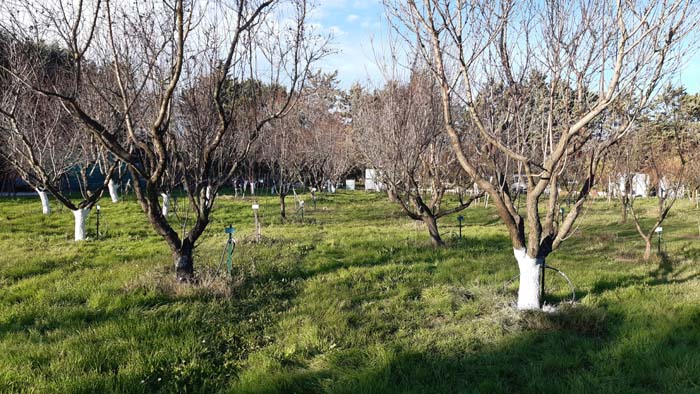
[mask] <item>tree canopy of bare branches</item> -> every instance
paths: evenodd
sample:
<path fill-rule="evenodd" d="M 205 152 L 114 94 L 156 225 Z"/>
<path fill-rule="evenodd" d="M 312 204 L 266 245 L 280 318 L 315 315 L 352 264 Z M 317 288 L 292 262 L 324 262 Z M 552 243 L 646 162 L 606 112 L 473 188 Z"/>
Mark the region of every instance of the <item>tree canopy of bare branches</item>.
<path fill-rule="evenodd" d="M 696 34 L 698 23 L 698 5 L 691 0 L 655 1 L 596 0 L 584 1 L 465 1 L 411 0 L 404 2 L 385 0 L 385 6 L 396 31 L 429 66 L 440 87 L 445 128 L 463 170 L 490 196 L 509 232 L 520 271 L 519 309 L 541 308 L 540 283 L 546 257 L 570 235 L 595 179 L 597 168 L 607 149 L 625 136 L 670 72 L 678 65 L 680 52 L 687 50 L 688 39 Z M 557 220 L 560 175 L 572 162 L 586 166 L 578 181 L 580 188 L 572 208 L 564 218 Z M 513 174 L 521 171 L 527 190 L 525 213 L 516 210 L 509 185 Z M 633 102 L 617 120 L 605 119 L 608 110 L 622 100 Z M 467 154 L 467 144 L 479 147 L 475 155 Z M 582 156 L 587 159 L 574 161 L 570 158 Z"/>
<path fill-rule="evenodd" d="M 447 209 L 441 205 L 448 189 L 458 190 L 466 184 L 461 173 L 447 137 L 443 134 L 444 129 L 437 85 L 427 72 L 416 71 L 407 82 L 389 81 L 384 88 L 372 94 L 362 94 L 353 101 L 353 130 L 355 145 L 366 163 L 378 171 L 378 180 L 387 187 L 390 196 L 410 218 L 424 222 L 427 227 L 434 247 L 444 244 L 439 232 L 437 220 L 445 215 L 457 212 L 469 206 L 476 196 L 462 201 L 462 193 L 458 193 L 460 200 L 456 206 Z"/>
<path fill-rule="evenodd" d="M 24 76 L 24 81 L 14 78 L 6 72 L 0 72 L 0 81 L 4 87 L 0 94 L 0 154 L 30 186 L 36 189 L 40 196 L 44 214 L 51 213 L 47 192 L 51 193 L 59 202 L 71 210 L 75 216 L 75 241 L 85 239 L 85 220 L 90 210 L 107 186 L 108 179 L 98 184 L 88 182 L 89 176 L 96 172 L 109 178 L 118 164 L 109 153 L 94 142 L 94 138 L 84 138 L 80 135 L 82 126 L 74 123 L 68 114 L 61 108 L 59 103 L 43 95 L 37 95 L 27 84 L 65 86 L 67 76 L 71 73 L 68 53 L 55 46 L 18 40 L 3 35 L 0 51 L 6 65 L 10 65 Z M 70 191 L 63 187 L 71 178 L 78 185 L 82 200 L 76 203 L 71 199 Z"/>
<path fill-rule="evenodd" d="M 36 85 L 11 65 L 4 69 L 39 95 L 55 99 L 81 126 L 83 138 L 94 140 L 127 165 L 138 201 L 155 229 L 165 240 L 173 252 L 177 278 L 190 281 L 194 273 L 193 253 L 196 243 L 208 224 L 218 189 L 229 181 L 264 127 L 272 120 L 285 116 L 297 100 L 310 66 L 325 53 L 325 39 L 317 35 L 306 23 L 308 11 L 305 0 L 276 1 L 246 0 L 215 1 L 177 0 L 158 2 L 51 0 L 17 5 L 4 4 L 1 11 L 13 17 L 6 27 L 11 35 L 29 40 L 57 40 L 68 53 L 71 64 L 70 85 Z M 179 234 L 162 213 L 159 200 L 160 192 L 174 184 L 182 184 L 193 216 L 184 234 Z M 280 87 L 265 90 L 262 86 Z"/>

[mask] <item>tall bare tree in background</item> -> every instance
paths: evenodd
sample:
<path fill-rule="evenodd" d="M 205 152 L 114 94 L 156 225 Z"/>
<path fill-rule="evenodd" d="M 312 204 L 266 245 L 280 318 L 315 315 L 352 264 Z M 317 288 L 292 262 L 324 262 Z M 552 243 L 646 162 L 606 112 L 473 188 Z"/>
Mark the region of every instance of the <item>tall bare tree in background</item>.
<path fill-rule="evenodd" d="M 438 219 L 446 215 L 461 211 L 470 205 L 476 194 L 463 201 L 461 192 L 457 194 L 460 200 L 456 205 L 448 208 L 443 206 L 443 200 L 448 189 L 456 189 L 471 182 L 459 183 L 463 178 L 447 137 L 443 134 L 444 129 L 437 86 L 431 76 L 425 72 L 417 71 L 412 74 L 408 82 L 389 81 L 384 88 L 372 94 L 363 94 L 352 103 L 353 113 L 353 131 L 355 147 L 367 163 L 378 171 L 378 180 L 387 187 L 390 196 L 410 218 L 425 223 L 434 246 L 444 246 L 438 227 Z"/>
<path fill-rule="evenodd" d="M 306 163 L 307 157 L 303 152 L 304 136 L 306 125 L 299 112 L 299 108 L 297 106 L 290 116 L 277 120 L 270 125 L 273 130 L 267 137 L 265 145 L 261 150 L 261 159 L 268 167 L 273 180 L 273 190 L 279 199 L 280 209 L 280 219 L 287 220 L 286 198 L 291 193 L 296 193 L 294 186 L 301 178 L 301 173 Z"/>
<path fill-rule="evenodd" d="M 270 132 L 266 136 L 265 146 L 261 148 L 260 157 L 269 169 L 273 179 L 275 193 L 279 198 L 281 219 L 287 219 L 286 198 L 290 193 L 295 193 L 294 184 L 300 184 L 318 190 L 326 183 L 334 188 L 340 177 L 346 173 L 353 165 L 350 134 L 342 112 L 339 108 L 342 100 L 342 94 L 337 85 L 335 73 L 327 74 L 317 71 L 310 76 L 298 102 L 288 116 L 272 123 Z M 315 199 L 315 191 L 311 193 Z"/>
<path fill-rule="evenodd" d="M 308 131 L 302 137 L 301 153 L 307 157 L 304 177 L 311 186 L 319 190 L 325 186 L 329 191 L 333 191 L 340 180 L 355 164 L 355 160 L 350 131 L 349 106 L 347 95 L 340 90 L 336 72 L 332 73 L 323 73 L 319 71 L 309 78 L 305 94 L 296 109 L 302 117 Z"/>
<path fill-rule="evenodd" d="M 601 0 L 579 1 L 467 1 L 411 0 L 404 2 L 385 0 L 386 9 L 396 29 L 429 65 L 440 87 L 445 128 L 463 170 L 489 195 L 508 230 L 520 272 L 520 282 L 517 305 L 519 309 L 539 309 L 542 305 L 540 285 L 546 259 L 570 234 L 594 183 L 598 167 L 607 149 L 622 138 L 656 92 L 659 84 L 676 65 L 690 35 L 695 35 L 698 24 L 698 6 L 692 0 L 652 1 Z M 583 162 L 587 169 L 578 180 L 580 190 L 570 211 L 561 221 L 557 221 L 559 175 L 573 162 Z M 516 209 L 509 186 L 514 169 L 522 170 L 527 192 L 524 213 Z M 634 104 L 615 122 L 605 122 L 606 110 L 621 98 L 633 98 Z M 459 121 L 455 108 L 464 108 L 469 123 Z M 544 78 L 536 92 L 532 90 L 534 74 Z M 470 156 L 466 144 L 472 144 L 479 153 Z M 587 160 L 572 161 L 568 159 L 583 155 Z"/>
<path fill-rule="evenodd" d="M 70 54 L 73 72 L 70 86 L 31 86 L 36 93 L 56 99 L 86 130 L 82 138 L 93 138 L 127 165 L 138 201 L 157 233 L 163 237 L 173 253 L 177 279 L 188 281 L 194 277 L 193 253 L 197 241 L 208 225 L 218 189 L 229 181 L 264 127 L 272 120 L 284 116 L 297 99 L 310 65 L 322 55 L 325 42 L 306 27 L 307 5 L 303 0 L 279 1 L 234 0 L 213 2 L 181 0 L 158 2 L 83 1 L 52 0 L 17 6 L 3 4 L 1 11 L 7 15 L 17 15 L 6 28 L 16 37 L 30 31 L 33 40 L 59 38 Z M 173 168 L 177 169 L 193 216 L 180 235 L 164 216 L 159 201 L 161 189 L 173 175 Z M 272 96 L 246 95 L 246 81 L 262 81 L 269 85 L 285 86 L 285 96 L 279 99 L 277 90 L 269 92 Z M 91 77 L 90 69 L 99 70 L 110 83 Z M 25 81 L 25 77 L 10 67 L 9 71 L 18 79 Z"/>

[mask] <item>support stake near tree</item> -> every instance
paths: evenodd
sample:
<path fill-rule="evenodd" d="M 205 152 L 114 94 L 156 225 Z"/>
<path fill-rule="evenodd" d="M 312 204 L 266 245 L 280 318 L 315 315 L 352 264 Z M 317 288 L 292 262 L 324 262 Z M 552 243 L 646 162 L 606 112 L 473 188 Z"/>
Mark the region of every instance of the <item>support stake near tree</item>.
<path fill-rule="evenodd" d="M 232 273 L 233 251 L 234 253 L 236 243 L 232 236 L 236 230 L 232 225 L 225 228 L 225 233 L 229 235 L 225 246 L 223 251 L 219 266 L 217 269 L 217 273 L 219 272 L 225 260 L 228 274 L 231 275 Z"/>
<path fill-rule="evenodd" d="M 259 204 L 256 202 L 252 205 L 252 209 L 254 213 L 255 225 L 255 232 L 256 243 L 260 243 L 261 239 L 261 227 L 258 215 L 259 208 Z"/>
<path fill-rule="evenodd" d="M 462 229 L 464 218 L 461 214 L 457 219 L 458 219 L 459 231 L 459 238 L 462 239 Z"/>

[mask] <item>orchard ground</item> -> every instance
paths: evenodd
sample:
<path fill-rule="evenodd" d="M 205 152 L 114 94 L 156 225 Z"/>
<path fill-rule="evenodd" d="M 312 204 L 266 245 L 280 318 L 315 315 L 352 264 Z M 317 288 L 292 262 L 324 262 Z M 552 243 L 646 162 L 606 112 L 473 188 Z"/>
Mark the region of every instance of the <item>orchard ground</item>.
<path fill-rule="evenodd" d="M 103 198 L 99 240 L 95 240 L 95 212 L 90 213 L 88 241 L 73 243 L 73 214 L 54 205 L 52 215 L 44 216 L 38 198 L 0 199 L 0 392 L 80 393 L 105 392 L 298 393 L 482 393 L 700 392 L 700 244 L 695 207 L 681 200 L 664 225 L 664 254 L 642 263 L 643 242 L 630 222 L 620 225 L 619 205 L 600 201 L 590 204 L 575 234 L 547 262 L 567 273 L 576 285 L 577 303 L 572 306 L 561 303 L 556 313 L 514 311 L 517 282 L 506 283 L 518 272 L 507 234 L 493 210 L 480 205 L 464 210 L 463 240 L 457 237 L 457 214 L 440 220 L 446 248 L 431 248 L 426 230 L 408 219 L 382 195 L 349 192 L 320 196 L 315 210 L 308 201 L 303 224 L 298 216 L 289 223 L 280 224 L 276 197 L 260 198 L 264 242 L 253 243 L 252 200 L 220 196 L 212 221 L 195 254 L 199 285 L 178 285 L 174 280 L 171 256 L 163 240 L 156 236 L 133 199 L 114 204 Z M 215 274 L 226 239 L 225 225 L 237 227 L 233 278 Z M 562 279 L 548 271 L 548 303 L 558 303 L 571 297 Z M 650 215 L 657 208 L 653 199 L 643 205 Z"/>

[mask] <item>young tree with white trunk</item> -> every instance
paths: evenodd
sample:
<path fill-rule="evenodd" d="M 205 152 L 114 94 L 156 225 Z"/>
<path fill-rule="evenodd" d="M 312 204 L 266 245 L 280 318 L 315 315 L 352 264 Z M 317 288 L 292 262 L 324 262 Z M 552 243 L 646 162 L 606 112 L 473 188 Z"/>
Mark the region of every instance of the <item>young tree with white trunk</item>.
<path fill-rule="evenodd" d="M 585 2 L 559 0 L 542 2 L 501 0 L 494 1 L 384 0 L 386 9 L 396 29 L 428 65 L 439 85 L 445 129 L 461 167 L 491 199 L 508 231 L 520 272 L 517 309 L 538 309 L 542 307 L 541 280 L 546 258 L 569 236 L 596 179 L 599 164 L 608 149 L 623 137 L 657 91 L 659 85 L 680 60 L 678 54 L 696 34 L 698 25 L 698 5 L 691 0 L 652 2 L 593 0 Z M 560 174 L 575 162 L 586 164 L 578 183 L 582 186 L 565 218 L 557 222 Z M 517 211 L 509 185 L 513 168 L 522 169 L 526 193 L 525 212 Z M 610 127 L 602 127 L 606 110 L 621 98 L 634 98 L 634 104 L 624 117 Z M 467 144 L 479 151 L 477 155 L 469 155 Z M 535 91 L 535 75 L 544 77 Z M 582 155 L 586 160 L 569 160 Z M 465 110 L 464 120 L 457 108 Z"/>
<path fill-rule="evenodd" d="M 49 0 L 18 5 L 2 4 L 0 11 L 9 15 L 21 15 L 7 27 L 19 36 L 33 26 L 32 40 L 60 38 L 70 55 L 72 73 L 70 86 L 30 85 L 35 93 L 56 99 L 75 120 L 83 124 L 83 138 L 92 138 L 127 166 L 136 197 L 153 227 L 171 248 L 177 279 L 188 282 L 194 278 L 193 252 L 197 241 L 207 227 L 219 188 L 229 181 L 264 127 L 272 120 L 284 116 L 294 104 L 311 64 L 324 54 L 324 42 L 306 24 L 308 10 L 305 0 L 275 1 L 252 0 L 145 2 Z M 182 234 L 164 216 L 160 201 L 162 186 L 169 183 L 169 168 L 177 168 L 192 217 Z M 246 96 L 245 81 L 263 81 L 270 85 L 284 86 L 284 97 Z M 103 78 L 90 78 L 94 68 Z M 24 80 L 22 74 L 9 70 L 17 79 Z"/>
<path fill-rule="evenodd" d="M 21 81 L 0 71 L 0 80 L 4 88 L 0 93 L 0 154 L 28 184 L 35 188 L 41 200 L 43 214 L 50 214 L 49 194 L 73 212 L 75 224 L 74 239 L 80 241 L 86 238 L 85 224 L 91 208 L 96 204 L 116 167 L 116 163 L 108 153 L 95 144 L 91 138 L 85 139 L 79 131 L 81 124 L 76 125 L 55 100 L 34 93 L 26 84 L 51 84 L 58 86 L 65 83 L 64 77 L 69 73 L 68 53 L 58 48 L 20 41 L 8 37 L 2 44 L 4 66 L 22 74 L 25 79 Z M 70 191 L 63 188 L 61 184 L 72 181 L 79 186 L 81 199 L 76 203 L 71 197 Z M 104 182 L 88 183 L 88 178 L 96 174 L 103 176 Z"/>

